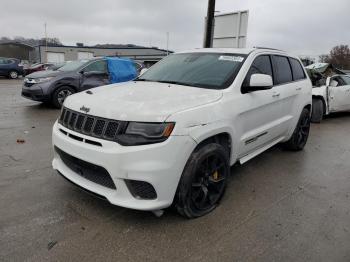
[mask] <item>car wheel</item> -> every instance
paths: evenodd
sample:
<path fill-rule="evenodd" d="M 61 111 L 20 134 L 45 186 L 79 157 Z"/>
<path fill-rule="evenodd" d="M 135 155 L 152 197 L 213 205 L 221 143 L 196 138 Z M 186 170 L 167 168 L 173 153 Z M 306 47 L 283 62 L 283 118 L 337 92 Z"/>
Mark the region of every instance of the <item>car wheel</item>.
<path fill-rule="evenodd" d="M 284 142 L 284 147 L 289 150 L 295 151 L 299 151 L 303 149 L 308 139 L 310 128 L 310 112 L 308 109 L 304 108 L 302 112 L 297 125 L 295 129 L 291 138 L 285 144 Z"/>
<path fill-rule="evenodd" d="M 17 71 L 10 71 L 8 76 L 9 76 L 10 79 L 17 79 L 18 78 L 18 74 Z"/>
<path fill-rule="evenodd" d="M 318 98 L 313 98 L 312 101 L 312 111 L 311 122 L 316 123 L 320 123 L 322 120 L 325 112 L 324 105 L 322 100 Z"/>
<path fill-rule="evenodd" d="M 227 152 L 224 147 L 218 144 L 213 143 L 197 148 L 191 155 L 185 166 L 182 176 L 179 183 L 175 200 L 175 207 L 180 214 L 188 218 L 194 218 L 202 216 L 214 210 L 218 204 L 224 193 L 228 178 L 230 173 L 229 158 Z"/>
<path fill-rule="evenodd" d="M 52 100 L 52 102 L 53 106 L 57 108 L 61 108 L 65 99 L 70 95 L 76 92 L 74 90 L 73 88 L 66 86 L 64 86 L 59 88 L 53 93 Z"/>

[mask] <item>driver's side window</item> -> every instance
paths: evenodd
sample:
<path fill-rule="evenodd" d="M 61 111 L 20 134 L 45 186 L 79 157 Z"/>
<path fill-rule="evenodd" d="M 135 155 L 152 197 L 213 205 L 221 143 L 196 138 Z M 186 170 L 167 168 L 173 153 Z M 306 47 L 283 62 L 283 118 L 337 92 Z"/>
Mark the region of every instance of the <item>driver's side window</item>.
<path fill-rule="evenodd" d="M 100 61 L 96 61 L 90 64 L 83 69 L 85 73 L 86 72 L 96 72 L 107 73 L 107 64 L 105 60 L 98 60 Z"/>
<path fill-rule="evenodd" d="M 273 77 L 271 62 L 270 57 L 269 55 L 260 55 L 262 56 L 258 56 L 253 62 L 246 76 L 244 81 L 243 86 L 249 86 L 250 79 L 252 74 L 263 74 L 270 75 L 272 79 Z"/>
<path fill-rule="evenodd" d="M 332 77 L 331 80 L 330 85 L 333 87 L 337 87 L 346 85 L 346 84 L 343 79 L 339 76 L 334 76 L 336 77 Z"/>

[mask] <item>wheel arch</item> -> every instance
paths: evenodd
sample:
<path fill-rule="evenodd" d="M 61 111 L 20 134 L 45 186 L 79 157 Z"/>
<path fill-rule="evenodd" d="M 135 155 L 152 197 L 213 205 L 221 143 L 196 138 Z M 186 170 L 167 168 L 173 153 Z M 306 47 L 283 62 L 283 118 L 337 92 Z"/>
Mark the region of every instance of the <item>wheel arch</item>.
<path fill-rule="evenodd" d="M 190 132 L 191 137 L 197 142 L 197 145 L 194 150 L 195 150 L 206 144 L 211 143 L 217 143 L 221 145 L 227 150 L 229 159 L 231 165 L 236 157 L 234 153 L 233 148 L 236 148 L 236 143 L 237 143 L 234 138 L 234 132 L 231 128 L 227 127 L 217 127 L 217 128 L 209 130 L 206 129 L 199 132 L 198 131 Z"/>

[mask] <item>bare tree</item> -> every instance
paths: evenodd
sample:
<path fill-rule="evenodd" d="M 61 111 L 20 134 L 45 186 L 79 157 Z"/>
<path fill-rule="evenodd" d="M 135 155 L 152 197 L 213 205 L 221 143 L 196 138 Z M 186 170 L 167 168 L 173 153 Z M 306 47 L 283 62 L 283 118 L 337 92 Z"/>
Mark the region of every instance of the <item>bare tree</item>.
<path fill-rule="evenodd" d="M 329 55 L 321 55 L 320 57 L 320 61 L 330 63 L 340 69 L 350 69 L 350 50 L 348 45 L 340 45 L 332 48 Z"/>

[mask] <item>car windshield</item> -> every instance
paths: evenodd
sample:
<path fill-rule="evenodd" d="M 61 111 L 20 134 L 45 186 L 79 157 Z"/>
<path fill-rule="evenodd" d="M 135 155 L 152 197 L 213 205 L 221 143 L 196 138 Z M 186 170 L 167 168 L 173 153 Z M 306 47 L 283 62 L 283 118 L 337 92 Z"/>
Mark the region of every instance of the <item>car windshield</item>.
<path fill-rule="evenodd" d="M 58 71 L 63 71 L 67 72 L 68 71 L 73 71 L 78 69 L 87 63 L 90 60 L 79 60 L 77 61 L 72 61 L 59 68 Z"/>
<path fill-rule="evenodd" d="M 245 59 L 246 55 L 239 54 L 219 53 L 201 53 L 183 53 L 170 55 L 153 66 L 135 81 L 149 81 L 166 83 L 183 85 L 203 88 L 216 89 L 223 89 L 228 87 L 232 83 Z"/>

